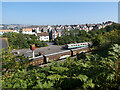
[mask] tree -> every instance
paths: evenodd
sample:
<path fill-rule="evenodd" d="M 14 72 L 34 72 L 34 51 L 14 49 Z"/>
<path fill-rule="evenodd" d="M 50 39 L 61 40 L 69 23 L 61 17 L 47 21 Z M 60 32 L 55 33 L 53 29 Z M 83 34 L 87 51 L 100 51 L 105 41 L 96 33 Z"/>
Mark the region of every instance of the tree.
<path fill-rule="evenodd" d="M 30 60 L 29 62 L 28 58 L 26 58 L 23 56 L 14 56 L 12 52 L 11 54 L 11 48 L 9 45 L 8 50 L 5 50 L 1 53 L 2 59 L 3 66 L 2 64 L 3 70 L 5 67 L 6 71 L 10 69 L 12 70 L 21 69 L 26 69 L 28 64 L 29 64 Z"/>
<path fill-rule="evenodd" d="M 113 46 L 112 44 L 112 48 L 111 46 L 108 56 L 109 54 L 108 59 L 110 61 L 109 65 L 116 74 L 116 82 L 118 79 L 119 74 L 120 76 L 120 46 L 118 44 L 114 44 Z"/>
<path fill-rule="evenodd" d="M 14 56 L 11 52 L 11 46 L 10 48 L 9 46 L 7 51 L 2 51 L 1 55 L 2 57 L 3 68 L 5 68 L 7 70 L 11 68 L 14 68 L 15 61 L 15 57 Z"/>
<path fill-rule="evenodd" d="M 2 37 L 7 37 L 8 39 L 9 45 L 11 45 L 13 49 L 18 49 L 29 48 L 30 44 L 36 44 L 36 47 L 40 47 L 47 46 L 47 44 L 48 43 L 39 41 L 37 36 L 24 34 L 20 33 L 5 33 L 5 35 L 4 33 Z"/>
<path fill-rule="evenodd" d="M 93 46 L 99 46 L 100 44 L 100 40 L 97 36 L 96 38 L 92 40 Z"/>

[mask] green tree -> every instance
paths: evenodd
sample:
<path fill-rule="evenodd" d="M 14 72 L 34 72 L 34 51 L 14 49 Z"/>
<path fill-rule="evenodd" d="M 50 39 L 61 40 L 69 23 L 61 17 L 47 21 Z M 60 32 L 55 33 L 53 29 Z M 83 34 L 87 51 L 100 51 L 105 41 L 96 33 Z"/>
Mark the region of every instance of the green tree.
<path fill-rule="evenodd" d="M 93 46 L 99 46 L 100 44 L 100 40 L 97 36 L 96 38 L 92 40 Z"/>
<path fill-rule="evenodd" d="M 5 35 L 4 33 L 2 37 L 7 37 L 8 39 L 9 45 L 11 45 L 13 49 L 19 49 L 30 48 L 28 47 L 32 44 L 35 44 L 37 46 L 35 47 L 40 47 L 47 46 L 47 44 L 48 43 L 39 41 L 38 37 L 33 35 L 29 35 L 20 33 L 5 33 Z"/>
<path fill-rule="evenodd" d="M 118 80 L 118 76 L 120 76 L 120 46 L 118 44 L 114 44 L 112 47 L 112 49 L 111 47 L 108 55 L 109 55 L 108 58 L 109 62 L 110 61 L 109 65 L 116 74 L 116 82 Z"/>

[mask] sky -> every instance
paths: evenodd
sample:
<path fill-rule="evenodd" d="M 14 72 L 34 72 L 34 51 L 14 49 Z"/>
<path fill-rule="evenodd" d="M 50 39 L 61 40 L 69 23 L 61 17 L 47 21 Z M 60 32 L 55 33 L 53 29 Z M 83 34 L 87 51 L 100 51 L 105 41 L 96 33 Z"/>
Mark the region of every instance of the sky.
<path fill-rule="evenodd" d="M 116 2 L 3 2 L 2 5 L 2 23 L 5 24 L 26 24 L 43 25 L 47 25 L 64 24 L 86 24 L 86 23 L 90 24 L 97 23 L 101 23 L 107 21 L 111 21 L 118 22 L 118 3 Z"/>

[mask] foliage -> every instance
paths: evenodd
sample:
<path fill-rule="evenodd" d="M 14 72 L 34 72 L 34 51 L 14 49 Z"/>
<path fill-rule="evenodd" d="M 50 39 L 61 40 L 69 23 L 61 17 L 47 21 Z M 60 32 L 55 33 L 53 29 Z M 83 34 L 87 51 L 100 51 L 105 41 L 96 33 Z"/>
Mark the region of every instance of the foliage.
<path fill-rule="evenodd" d="M 9 45 L 12 46 L 13 49 L 18 49 L 29 48 L 30 44 L 35 44 L 37 48 L 38 47 L 42 47 L 47 46 L 47 43 L 45 42 L 40 41 L 37 36 L 24 34 L 20 33 L 5 33 L 1 36 L 3 37 L 7 37 L 8 39 Z"/>
<path fill-rule="evenodd" d="M 3 51 L 2 52 L 0 55 L 2 58 L 2 65 L 3 63 L 2 68 L 5 69 L 6 69 L 6 71 L 14 69 L 25 69 L 27 65 L 30 61 L 29 62 L 28 58 L 26 58 L 23 56 L 14 56 L 12 52 L 11 54 L 11 47 L 8 47 L 8 49 Z"/>
<path fill-rule="evenodd" d="M 32 70 L 28 69 L 29 70 L 23 69 L 17 69 L 17 71 L 15 72 L 4 73 L 3 76 L 2 83 L 3 81 L 3 88 L 30 88 L 28 89 L 34 88 L 38 88 L 45 89 L 49 88 L 54 89 L 93 89 L 91 88 L 98 89 L 116 89 L 119 87 L 120 83 L 120 72 L 119 68 L 120 64 L 120 47 L 118 44 L 114 44 L 109 50 L 108 53 L 108 57 L 103 58 L 96 54 L 93 55 L 89 53 L 90 54 L 85 54 L 85 57 L 78 60 L 77 58 L 75 59 L 69 58 L 69 57 L 65 60 L 67 61 L 56 63 L 58 62 L 52 61 L 52 66 L 42 68 L 38 67 L 34 67 Z"/>
<path fill-rule="evenodd" d="M 92 40 L 93 46 L 99 46 L 100 44 L 100 40 L 97 36 L 96 38 Z"/>

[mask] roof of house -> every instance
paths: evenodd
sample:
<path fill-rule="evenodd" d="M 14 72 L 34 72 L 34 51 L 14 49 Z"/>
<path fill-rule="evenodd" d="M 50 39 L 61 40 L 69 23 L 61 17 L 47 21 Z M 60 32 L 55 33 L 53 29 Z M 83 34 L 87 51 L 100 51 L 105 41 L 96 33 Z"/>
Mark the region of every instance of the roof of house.
<path fill-rule="evenodd" d="M 0 30 L 0 32 L 13 32 L 15 30 Z"/>
<path fill-rule="evenodd" d="M 23 29 L 21 30 L 23 31 L 32 31 L 32 28 L 25 28 Z"/>
<path fill-rule="evenodd" d="M 49 36 L 49 33 L 41 32 L 43 33 L 37 33 L 37 36 Z"/>

